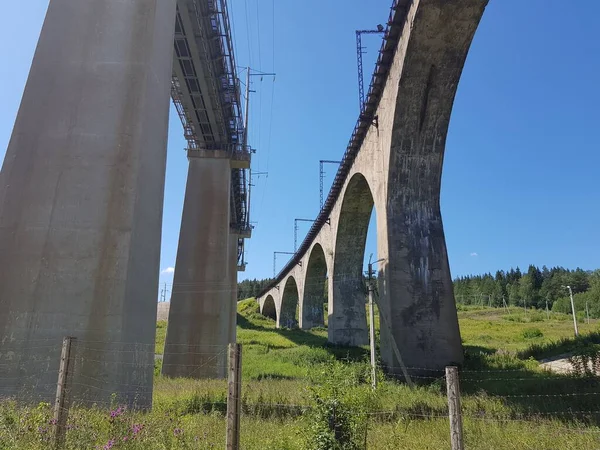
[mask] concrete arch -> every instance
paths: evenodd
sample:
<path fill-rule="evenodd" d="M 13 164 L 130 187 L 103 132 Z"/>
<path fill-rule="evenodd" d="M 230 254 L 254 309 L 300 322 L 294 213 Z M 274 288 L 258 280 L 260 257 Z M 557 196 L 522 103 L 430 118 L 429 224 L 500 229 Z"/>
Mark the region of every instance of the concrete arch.
<path fill-rule="evenodd" d="M 293 276 L 289 276 L 286 280 L 281 298 L 280 313 L 278 319 L 278 327 L 294 328 L 298 328 L 298 321 L 296 317 L 296 313 L 299 303 L 299 290 L 295 279 Z"/>
<path fill-rule="evenodd" d="M 365 345 L 368 341 L 365 304 L 365 289 L 362 272 L 367 233 L 374 202 L 371 189 L 365 177 L 360 173 L 355 173 L 349 181 L 345 190 L 339 216 L 335 247 L 333 270 L 333 297 L 330 301 L 329 332 L 329 340 L 335 344 L 348 345 Z"/>
<path fill-rule="evenodd" d="M 277 319 L 277 314 L 275 301 L 273 296 L 272 295 L 268 295 L 265 299 L 262 305 L 261 312 L 261 314 L 272 319 L 276 321 Z"/>
<path fill-rule="evenodd" d="M 306 269 L 306 274 L 304 284 L 304 292 L 300 310 L 300 327 L 303 329 L 308 329 L 319 326 L 324 326 L 324 311 L 325 293 L 328 269 L 325 254 L 322 246 L 317 242 L 311 250 Z"/>

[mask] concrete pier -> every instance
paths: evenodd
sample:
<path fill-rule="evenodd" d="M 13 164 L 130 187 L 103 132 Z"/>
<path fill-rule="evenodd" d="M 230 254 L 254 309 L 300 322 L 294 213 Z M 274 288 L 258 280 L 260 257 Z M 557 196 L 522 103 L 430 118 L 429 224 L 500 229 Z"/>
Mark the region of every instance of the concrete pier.
<path fill-rule="evenodd" d="M 61 343 L 64 335 L 78 338 L 73 350 L 76 361 L 70 390 L 79 401 L 108 402 L 114 392 L 120 401 L 142 407 L 151 405 L 155 327 L 170 86 L 176 0 L 51 0 L 0 177 L 0 379 L 11 381 L 3 385 L 2 395 L 28 395 L 37 400 L 53 401 Z"/>
<path fill-rule="evenodd" d="M 162 372 L 167 377 L 220 378 L 225 377 L 227 365 L 227 348 L 232 332 L 230 328 L 233 294 L 231 270 L 232 263 L 230 253 L 233 248 L 230 229 L 231 170 L 229 158 L 221 157 L 216 152 L 214 156 L 190 156 L 188 176 L 175 270 Z"/>

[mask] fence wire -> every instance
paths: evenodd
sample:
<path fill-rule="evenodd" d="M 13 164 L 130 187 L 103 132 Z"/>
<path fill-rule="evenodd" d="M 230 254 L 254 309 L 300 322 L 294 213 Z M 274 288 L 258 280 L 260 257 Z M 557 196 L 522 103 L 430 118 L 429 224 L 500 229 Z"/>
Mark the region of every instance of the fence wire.
<path fill-rule="evenodd" d="M 226 346 L 174 344 L 170 350 L 173 361 L 155 359 L 154 345 L 97 340 L 72 339 L 68 361 L 61 361 L 64 343 L 41 339 L 31 343 L 28 351 L 0 360 L 0 440 L 13 449 L 34 441 L 45 445 L 60 441 L 65 448 L 111 448 L 133 441 L 154 442 L 156 428 L 174 449 L 186 442 L 198 442 L 200 447 L 211 445 L 221 447 L 228 438 L 226 423 L 237 413 L 241 448 L 253 448 L 249 428 L 270 424 L 274 420 L 284 428 L 302 422 L 308 430 L 324 411 L 307 385 L 303 393 L 285 392 L 292 386 L 297 389 L 298 385 L 286 380 L 246 378 L 238 380 L 231 375 L 230 350 Z M 600 378 L 587 376 L 561 375 L 516 368 L 467 369 L 459 371 L 462 399 L 460 411 L 466 448 L 478 448 L 494 436 L 513 433 L 515 429 L 538 435 L 541 431 L 558 439 L 571 439 L 576 448 L 597 448 L 600 444 Z M 389 382 L 372 391 L 372 399 L 360 405 L 345 402 L 342 389 L 338 403 L 352 419 L 361 424 L 365 448 L 379 448 L 380 443 L 395 437 L 398 446 L 417 429 L 430 429 L 432 442 L 443 437 L 449 443 L 450 425 L 446 386 L 447 378 L 442 370 L 429 367 L 406 367 L 417 387 L 400 391 L 391 390 Z M 219 375 L 219 380 L 185 380 L 157 377 L 161 368 L 183 368 L 190 378 L 206 378 L 206 369 Z M 61 370 L 67 370 L 62 385 L 62 402 L 57 401 Z M 355 389 L 369 389 L 368 379 L 363 379 Z M 324 426 L 336 426 L 335 418 L 331 418 Z M 27 341 L 13 343 L 15 351 Z M 396 398 L 390 398 L 392 392 L 403 392 Z M 397 372 L 401 367 L 386 367 Z"/>

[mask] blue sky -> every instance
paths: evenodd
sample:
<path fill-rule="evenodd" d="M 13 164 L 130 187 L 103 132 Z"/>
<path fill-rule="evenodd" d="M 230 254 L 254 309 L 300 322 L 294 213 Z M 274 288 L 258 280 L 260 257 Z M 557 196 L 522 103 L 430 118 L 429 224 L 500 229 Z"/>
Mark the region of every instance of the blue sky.
<path fill-rule="evenodd" d="M 600 267 L 599 198 L 600 147 L 597 135 L 600 122 L 600 40 L 597 35 L 600 1 L 579 0 L 566 6 L 562 0 L 491 0 L 474 40 L 458 90 L 447 142 L 442 188 L 442 207 L 452 274 L 456 276 L 531 264 L 591 268 Z M 247 242 L 248 269 L 239 278 L 264 278 L 272 275 L 273 251 L 292 251 L 294 218 L 315 218 L 319 208 L 319 159 L 341 159 L 358 114 L 355 29 L 372 28 L 387 20 L 391 0 L 351 0 L 339 1 L 230 0 L 238 65 L 278 74 L 273 82 L 273 77 L 254 78 L 252 87 L 250 144 L 257 149 L 253 170 L 270 172 L 255 181 L 252 216 L 256 226 L 253 238 Z M 49 0 L 29 0 L 27 9 L 14 2 L 0 2 L 0 159 L 4 156 L 47 5 Z M 162 244 L 161 271 L 174 266 L 187 168 L 181 126 L 173 110 L 171 116 Z M 380 40 L 376 37 L 366 37 L 365 68 L 368 81 Z M 375 250 L 376 236 L 370 232 L 366 255 Z M 327 190 L 336 170 L 328 166 L 326 181 Z M 161 273 L 161 282 L 172 283 L 172 273 Z M 302 238 L 311 224 L 301 224 L 300 233 Z M 278 269 L 286 262 L 283 256 L 278 261 Z"/>

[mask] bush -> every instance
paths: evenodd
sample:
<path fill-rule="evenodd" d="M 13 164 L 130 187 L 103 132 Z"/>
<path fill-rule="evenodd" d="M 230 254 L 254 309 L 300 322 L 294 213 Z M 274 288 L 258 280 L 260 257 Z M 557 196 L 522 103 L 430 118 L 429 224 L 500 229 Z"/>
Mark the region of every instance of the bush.
<path fill-rule="evenodd" d="M 528 328 L 522 331 L 522 337 L 526 339 L 528 339 L 539 338 L 544 336 L 542 331 L 538 328 Z"/>
<path fill-rule="evenodd" d="M 321 373 L 313 382 L 310 392 L 314 405 L 310 413 L 307 441 L 305 448 L 312 450 L 357 450 L 361 448 L 366 428 L 366 420 L 367 402 L 356 394 L 352 394 L 358 384 L 356 373 L 349 371 L 343 363 L 333 362 L 325 367 Z"/>

